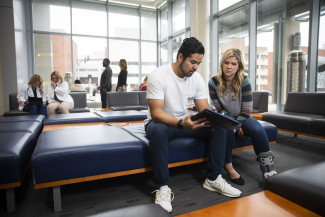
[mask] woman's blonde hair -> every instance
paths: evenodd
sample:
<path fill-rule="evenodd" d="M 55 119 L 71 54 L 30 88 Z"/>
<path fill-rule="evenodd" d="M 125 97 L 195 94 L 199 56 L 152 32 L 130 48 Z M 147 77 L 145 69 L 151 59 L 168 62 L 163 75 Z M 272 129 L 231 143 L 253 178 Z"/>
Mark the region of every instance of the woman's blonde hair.
<path fill-rule="evenodd" d="M 127 67 L 127 64 L 125 59 L 120 59 L 119 63 L 120 61 L 120 66 L 121 72 L 124 68 L 128 73 Z"/>
<path fill-rule="evenodd" d="M 40 82 L 39 89 L 40 92 L 42 96 L 43 94 L 43 80 L 41 76 L 37 74 L 36 74 L 31 77 L 29 83 L 27 84 L 31 87 L 34 82 L 38 81 Z"/>
<path fill-rule="evenodd" d="M 61 76 L 60 72 L 56 71 L 53 71 L 51 74 L 51 79 L 52 81 L 52 77 L 53 75 L 59 78 L 59 80 L 57 84 L 57 86 L 60 86 L 63 81 L 63 77 Z"/>
<path fill-rule="evenodd" d="M 233 49 L 228 49 L 223 55 L 220 62 L 220 70 L 216 76 L 218 81 L 220 82 L 219 86 L 217 87 L 217 91 L 220 96 L 224 96 L 226 92 L 227 87 L 225 77 L 224 79 L 223 65 L 226 59 L 233 57 L 237 59 L 239 67 L 233 79 L 233 91 L 231 95 L 232 99 L 233 99 L 237 98 L 240 92 L 240 89 L 242 84 L 244 80 L 244 69 L 245 69 L 243 56 L 240 50 L 232 48 Z"/>
<path fill-rule="evenodd" d="M 149 76 L 146 76 L 143 81 L 143 83 L 147 83 L 148 77 Z"/>

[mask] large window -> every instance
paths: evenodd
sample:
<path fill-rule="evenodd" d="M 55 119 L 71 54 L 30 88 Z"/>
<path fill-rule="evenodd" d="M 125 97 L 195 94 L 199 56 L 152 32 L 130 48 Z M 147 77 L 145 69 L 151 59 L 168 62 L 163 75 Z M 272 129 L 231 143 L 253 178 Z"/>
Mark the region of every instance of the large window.
<path fill-rule="evenodd" d="M 160 46 L 160 65 L 164 65 L 168 64 L 168 55 L 167 42 L 163 42 L 165 43 L 161 43 Z"/>
<path fill-rule="evenodd" d="M 246 6 L 220 17 L 219 22 L 220 29 L 219 34 L 219 59 L 225 51 L 231 48 L 236 48 L 241 50 L 244 57 L 249 55 L 249 35 L 248 31 L 249 23 L 249 6 Z M 248 59 L 244 58 L 245 62 L 245 72 L 249 73 Z M 220 59 L 219 60 L 213 60 L 219 63 Z"/>
<path fill-rule="evenodd" d="M 67 33 L 71 33 L 70 22 L 70 5 L 68 0 L 45 1 L 39 0 L 34 0 L 33 5 L 33 18 L 34 16 L 33 22 L 34 30 L 39 31 L 52 32 Z"/>
<path fill-rule="evenodd" d="M 183 35 L 178 36 L 173 39 L 173 62 L 176 62 L 177 58 L 177 55 L 178 51 L 182 44 L 184 39 L 185 39 L 185 34 L 181 34 Z"/>
<path fill-rule="evenodd" d="M 174 33 L 185 28 L 185 0 L 175 0 L 173 3 L 173 8 L 172 12 L 173 16 L 172 22 L 173 20 L 173 33 Z"/>
<path fill-rule="evenodd" d="M 282 105 L 285 103 L 287 92 L 305 92 L 306 84 L 306 76 L 307 74 L 306 67 L 308 56 L 309 13 L 309 4 L 302 0 L 296 1 L 283 1 L 279 0 L 269 1 L 258 0 L 257 5 L 258 5 L 257 32 L 257 55 L 263 55 L 267 58 L 257 58 L 257 64 L 266 67 L 257 70 L 256 90 L 264 90 L 270 92 L 269 100 L 273 105 L 268 106 L 270 111 L 275 110 L 278 96 L 277 92 L 279 89 L 279 100 Z M 270 10 L 274 12 L 269 14 Z M 299 58 L 295 58 L 297 55 Z"/>
<path fill-rule="evenodd" d="M 133 90 L 138 90 L 139 84 L 139 44 L 137 41 L 119 40 L 110 39 L 109 42 L 110 47 L 109 52 L 110 59 L 111 63 L 110 66 L 113 72 L 112 84 L 114 89 L 116 88 L 118 75 L 120 71 L 120 67 L 118 65 L 118 61 L 119 63 L 120 59 L 125 59 L 127 63 L 128 76 L 127 77 L 127 85 Z"/>
<path fill-rule="evenodd" d="M 168 33 L 167 32 L 167 24 L 168 18 L 167 14 L 168 10 L 167 7 L 163 9 L 160 13 L 160 38 L 161 40 L 166 38 Z"/>
<path fill-rule="evenodd" d="M 109 58 L 111 62 L 110 66 L 113 71 L 112 83 L 114 92 L 120 70 L 118 63 L 120 59 L 126 59 L 128 68 L 128 72 L 127 85 L 133 90 L 138 90 L 140 80 L 142 81 L 145 76 L 150 74 L 157 66 L 157 11 L 151 9 L 138 6 L 126 6 L 115 2 L 113 3 L 105 1 L 55 0 L 34 0 L 32 3 L 35 62 L 35 72 L 41 75 L 44 79 L 46 87 L 50 85 L 50 73 L 58 70 L 71 85 L 75 79 L 79 79 L 89 95 L 88 98 L 92 98 L 93 90 L 99 85 L 101 74 L 104 69 L 102 65 L 103 58 Z M 167 27 L 167 9 L 165 27 Z M 141 23 L 141 39 L 140 36 L 140 21 Z M 140 52 L 142 61 L 140 62 Z M 167 28 L 165 34 L 167 35 Z"/>
<path fill-rule="evenodd" d="M 134 8 L 129 8 L 117 6 L 109 6 L 109 36 L 111 37 L 130 38 L 139 39 L 139 16 L 138 9 Z"/>
<path fill-rule="evenodd" d="M 53 71 L 57 71 L 61 73 L 62 77 L 65 77 L 66 72 L 71 73 L 71 40 L 70 36 L 66 36 L 45 34 L 34 34 L 35 42 L 35 53 L 36 73 L 40 75 L 43 78 L 46 91 L 49 85 L 50 87 L 50 75 Z"/>
<path fill-rule="evenodd" d="M 141 10 L 141 36 L 142 40 L 152 40 L 156 41 L 157 39 L 157 33 L 156 28 L 157 30 L 156 19 L 156 12 L 154 11 L 145 10 Z"/>
<path fill-rule="evenodd" d="M 320 27 L 319 32 L 319 36 L 318 59 L 317 78 L 317 92 L 325 92 L 325 0 L 322 0 L 321 6 L 322 5 L 320 12 L 320 21 L 319 25 Z"/>
<path fill-rule="evenodd" d="M 220 11 L 237 3 L 243 0 L 219 0 L 218 3 L 219 5 L 219 9 Z"/>
<path fill-rule="evenodd" d="M 102 65 L 103 59 L 107 57 L 106 53 L 107 47 L 107 39 L 84 37 L 74 36 L 72 37 L 74 56 L 73 64 L 74 66 L 74 71 L 73 76 L 75 79 L 79 79 L 86 90 L 89 94 L 92 93 L 93 89 L 99 86 L 100 78 L 101 74 L 104 69 Z"/>
<path fill-rule="evenodd" d="M 94 4 L 87 2 L 76 1 L 72 1 L 72 30 L 73 34 L 93 35 L 102 36 L 107 36 L 107 20 L 106 5 L 104 4 Z"/>

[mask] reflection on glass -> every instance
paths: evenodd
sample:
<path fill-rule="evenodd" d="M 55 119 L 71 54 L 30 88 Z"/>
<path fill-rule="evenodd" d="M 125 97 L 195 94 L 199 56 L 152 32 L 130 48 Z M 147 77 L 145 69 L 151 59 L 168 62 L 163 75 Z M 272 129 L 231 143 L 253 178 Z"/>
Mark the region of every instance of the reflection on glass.
<path fill-rule="evenodd" d="M 307 64 L 308 54 L 309 15 L 309 5 L 302 0 L 296 1 L 291 0 L 284 2 L 281 0 L 268 1 L 258 0 L 257 5 L 258 9 L 257 32 L 257 65 L 262 67 L 257 68 L 256 90 L 269 91 L 269 111 L 281 110 L 286 100 L 287 92 L 292 92 L 305 91 L 307 71 L 305 65 Z M 282 40 L 282 44 L 279 44 L 279 40 Z M 270 14 L 270 10 L 274 12 Z M 278 90 L 280 91 L 278 96 Z"/>
<path fill-rule="evenodd" d="M 135 39 L 139 39 L 139 17 L 138 10 L 133 8 L 121 7 L 117 6 L 109 5 L 109 36 L 112 37 L 131 38 Z"/>
<path fill-rule="evenodd" d="M 172 12 L 173 16 L 173 32 L 176 32 L 180 30 L 185 28 L 185 0 L 174 0 L 172 9 L 173 8 Z"/>
<path fill-rule="evenodd" d="M 321 5 L 322 5 L 320 13 L 319 33 L 319 38 L 318 57 L 317 84 L 317 92 L 325 92 L 325 27 L 324 29 L 325 23 L 325 0 L 322 0 Z"/>
<path fill-rule="evenodd" d="M 113 72 L 112 82 L 113 90 L 115 90 L 117 83 L 118 75 L 120 71 L 120 67 L 118 65 L 119 60 L 121 59 L 125 59 L 127 63 L 128 74 L 127 79 L 127 86 L 131 88 L 133 90 L 138 90 L 139 86 L 139 43 L 136 41 L 118 40 L 110 39 L 109 42 L 110 47 L 109 48 L 110 66 Z"/>
<path fill-rule="evenodd" d="M 143 40 L 152 40 L 156 41 L 157 39 L 157 33 L 156 28 L 157 30 L 156 19 L 156 13 L 155 11 L 141 10 L 141 36 Z"/>
<path fill-rule="evenodd" d="M 157 45 L 156 43 L 142 42 L 141 43 L 141 58 L 142 62 L 141 75 L 142 76 L 140 80 L 142 82 L 144 78 L 157 68 Z"/>
<path fill-rule="evenodd" d="M 70 36 L 51 35 L 39 34 L 34 34 L 35 42 L 35 63 L 36 73 L 40 75 L 44 79 L 45 91 L 50 85 L 50 76 L 51 72 L 55 71 L 59 71 L 64 78 L 66 72 L 71 73 L 71 43 Z M 74 49 L 74 56 L 76 54 Z"/>
<path fill-rule="evenodd" d="M 185 39 L 185 34 L 183 34 L 174 38 L 173 39 L 173 62 L 176 62 L 177 58 L 177 55 L 178 51 L 182 44 L 184 39 Z"/>
<path fill-rule="evenodd" d="M 220 11 L 226 8 L 239 2 L 243 0 L 219 0 L 219 11 Z"/>
<path fill-rule="evenodd" d="M 34 30 L 52 32 L 69 33 L 71 32 L 70 25 L 70 5 L 68 0 L 45 1 L 41 0 L 33 0 L 33 22 Z"/>
<path fill-rule="evenodd" d="M 76 1 L 72 1 L 72 30 L 74 34 L 96 35 L 101 36 L 107 36 L 107 20 L 106 5 L 86 2 Z"/>
<path fill-rule="evenodd" d="M 167 42 L 163 42 L 165 43 L 161 43 L 160 48 L 160 66 L 168 64 L 168 53 L 167 46 Z"/>
<path fill-rule="evenodd" d="M 106 53 L 107 47 L 107 40 L 105 39 L 96 38 L 80 37 L 75 36 L 71 39 L 73 40 L 74 62 L 73 60 L 74 67 L 74 71 L 73 75 L 75 79 L 80 79 L 81 83 L 85 88 L 87 93 L 91 95 L 94 88 L 99 85 L 101 74 L 104 69 L 102 65 L 103 59 L 107 57 Z"/>
<path fill-rule="evenodd" d="M 160 12 L 161 13 L 160 16 L 160 38 L 161 40 L 167 37 L 167 20 L 168 22 L 167 17 L 167 7 Z"/>
<path fill-rule="evenodd" d="M 245 6 L 241 8 L 224 16 L 220 17 L 219 22 L 220 29 L 219 38 L 219 58 L 221 58 L 225 51 L 231 48 L 235 48 L 241 50 L 244 57 L 245 68 L 245 72 L 249 73 L 249 65 L 248 61 L 249 51 L 249 43 L 248 45 L 249 39 L 248 29 L 249 17 L 249 6 Z M 220 62 L 220 59 L 218 60 L 212 60 L 215 61 Z"/>

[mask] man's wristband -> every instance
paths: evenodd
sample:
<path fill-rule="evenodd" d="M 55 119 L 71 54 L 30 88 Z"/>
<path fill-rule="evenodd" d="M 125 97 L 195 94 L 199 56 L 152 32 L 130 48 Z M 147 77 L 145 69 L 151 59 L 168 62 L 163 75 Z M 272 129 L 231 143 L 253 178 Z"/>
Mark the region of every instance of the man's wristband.
<path fill-rule="evenodd" d="M 182 123 L 183 119 L 180 119 L 177 124 L 177 127 L 180 129 L 184 129 L 183 124 Z"/>

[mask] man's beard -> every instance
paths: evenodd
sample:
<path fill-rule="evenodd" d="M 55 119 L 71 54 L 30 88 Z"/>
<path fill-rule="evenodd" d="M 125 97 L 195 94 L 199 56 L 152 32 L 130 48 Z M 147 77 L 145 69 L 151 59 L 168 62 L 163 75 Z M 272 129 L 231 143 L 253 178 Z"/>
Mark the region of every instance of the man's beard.
<path fill-rule="evenodd" d="M 186 73 L 184 69 L 183 70 L 183 65 L 184 61 L 182 61 L 182 62 L 179 67 L 179 68 L 184 76 L 189 77 L 193 76 L 192 75 L 191 71 L 190 71 Z M 195 70 L 193 73 L 194 75 Z"/>

